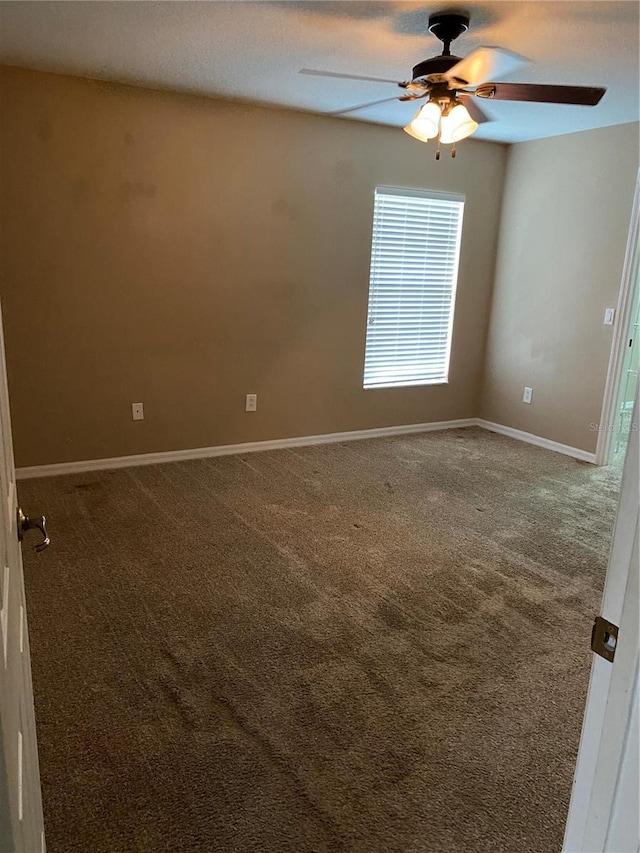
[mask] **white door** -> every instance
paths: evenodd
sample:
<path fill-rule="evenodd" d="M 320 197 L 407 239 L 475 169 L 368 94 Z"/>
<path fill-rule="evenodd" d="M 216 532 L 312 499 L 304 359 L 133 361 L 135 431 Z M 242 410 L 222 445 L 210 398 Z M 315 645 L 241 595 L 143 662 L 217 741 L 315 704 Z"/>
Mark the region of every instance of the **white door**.
<path fill-rule="evenodd" d="M 21 550 L 18 534 L 18 511 L 1 318 L 0 313 L 0 560 L 1 601 L 0 680 L 0 725 L 2 737 L 0 743 L 0 852 L 5 853 L 39 853 L 44 850 L 44 831 L 38 762 Z"/>
<path fill-rule="evenodd" d="M 640 437 L 639 426 L 640 410 L 637 389 L 623 473 L 620 499 L 600 614 L 620 630 L 616 641 L 610 641 L 611 648 L 616 647 L 613 662 L 594 654 L 585 714 L 563 849 L 564 853 L 637 853 L 640 846 L 638 799 L 638 663 L 640 658 L 639 625 L 640 603 L 638 581 L 640 570 L 639 538 L 640 520 Z"/>

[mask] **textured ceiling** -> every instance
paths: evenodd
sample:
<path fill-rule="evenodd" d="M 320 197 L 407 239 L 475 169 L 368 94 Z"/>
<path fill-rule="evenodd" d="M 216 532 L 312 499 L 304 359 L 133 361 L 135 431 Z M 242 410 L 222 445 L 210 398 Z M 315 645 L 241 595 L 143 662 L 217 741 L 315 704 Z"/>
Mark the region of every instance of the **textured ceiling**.
<path fill-rule="evenodd" d="M 347 0 L 343 2 L 307 2 L 268 0 L 258 2 L 63 2 L 0 2 L 0 62 L 24 67 L 247 100 L 322 113 L 394 95 L 397 90 L 390 84 L 328 79 L 298 75 L 303 67 L 403 80 L 409 78 L 411 67 L 422 59 L 440 53 L 440 43 L 426 31 L 429 14 L 452 7 L 447 4 Z M 483 108 L 496 120 L 479 128 L 476 137 L 512 142 L 639 120 L 639 4 L 633 0 L 618 2 L 573 2 L 566 0 L 523 2 L 489 2 L 466 2 L 460 8 L 471 14 L 471 31 L 455 43 L 453 52 L 463 56 L 479 45 L 498 45 L 527 56 L 532 63 L 504 79 L 508 81 L 607 86 L 603 101 L 595 108 L 482 101 Z M 415 104 L 394 102 L 355 113 L 349 119 L 403 126 L 415 112 Z"/>

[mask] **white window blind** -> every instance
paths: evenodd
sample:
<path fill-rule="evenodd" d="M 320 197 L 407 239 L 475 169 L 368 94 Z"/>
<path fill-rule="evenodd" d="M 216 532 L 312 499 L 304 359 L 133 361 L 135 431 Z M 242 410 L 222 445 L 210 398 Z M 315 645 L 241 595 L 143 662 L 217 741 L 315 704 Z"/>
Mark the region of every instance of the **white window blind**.
<path fill-rule="evenodd" d="M 447 382 L 452 326 L 464 203 L 464 196 L 407 189 L 376 188 L 375 198 L 364 375 L 364 388 L 370 388 Z"/>

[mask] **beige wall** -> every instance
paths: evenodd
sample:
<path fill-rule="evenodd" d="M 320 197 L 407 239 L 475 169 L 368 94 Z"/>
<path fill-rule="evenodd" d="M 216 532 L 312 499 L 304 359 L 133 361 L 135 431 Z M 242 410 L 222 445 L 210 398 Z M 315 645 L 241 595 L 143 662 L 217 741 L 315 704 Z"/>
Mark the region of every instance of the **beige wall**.
<path fill-rule="evenodd" d="M 598 435 L 589 428 L 600 416 L 612 329 L 602 324 L 603 310 L 616 304 L 638 161 L 638 125 L 627 125 L 511 146 L 466 141 L 455 160 L 434 161 L 433 152 L 395 129 L 6 68 L 0 70 L 1 286 L 17 464 L 30 465 L 477 416 L 593 452 Z M 449 385 L 362 391 L 362 379 L 373 191 L 376 185 L 415 186 L 467 194 Z M 258 392 L 258 413 L 244 413 L 244 394 Z M 504 195 L 495 289 L 491 303 L 503 181 Z M 145 421 L 132 422 L 130 403 L 145 404 Z M 534 387 L 533 406 L 521 403 L 524 384 Z M 482 376 L 491 307 L 483 390 Z"/>
<path fill-rule="evenodd" d="M 396 129 L 133 88 L 102 85 L 73 78 L 5 68 L 0 74 L 2 116 L 0 170 L 2 196 L 1 285 L 17 465 L 30 465 L 465 417 L 477 415 L 507 147 L 473 140 L 461 145 L 457 159 L 434 162 L 432 147 L 423 146 Z M 463 192 L 467 197 L 449 385 L 362 391 L 362 378 L 373 194 L 376 184 Z M 244 413 L 245 393 L 258 392 L 258 413 Z M 131 421 L 131 402 L 145 404 L 145 421 Z"/>
<path fill-rule="evenodd" d="M 604 310 L 617 304 L 638 164 L 638 124 L 629 124 L 511 146 L 509 154 L 481 412 L 483 418 L 591 452 L 596 450 L 597 433 L 589 427 L 600 420 L 613 328 L 603 325 Z M 533 405 L 522 404 L 524 385 L 533 387 Z"/>

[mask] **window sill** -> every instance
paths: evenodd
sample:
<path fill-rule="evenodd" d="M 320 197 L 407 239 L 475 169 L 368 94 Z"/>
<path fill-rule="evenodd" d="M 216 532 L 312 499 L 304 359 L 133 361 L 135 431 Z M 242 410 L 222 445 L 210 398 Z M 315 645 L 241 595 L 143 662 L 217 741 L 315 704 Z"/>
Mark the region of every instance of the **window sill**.
<path fill-rule="evenodd" d="M 449 385 L 448 378 L 440 378 L 435 379 L 418 381 L 398 382 L 380 384 L 370 385 L 364 385 L 362 390 L 369 391 L 380 389 L 402 388 L 432 385 Z"/>

